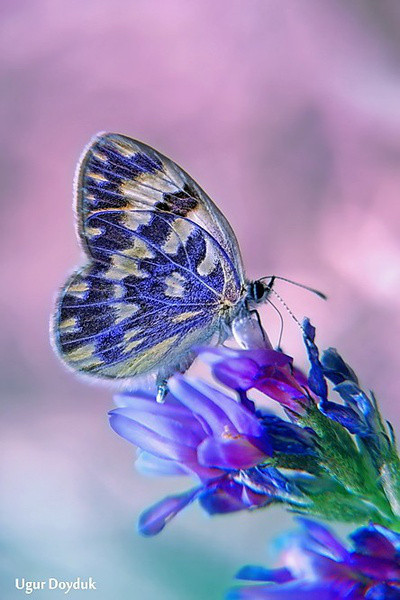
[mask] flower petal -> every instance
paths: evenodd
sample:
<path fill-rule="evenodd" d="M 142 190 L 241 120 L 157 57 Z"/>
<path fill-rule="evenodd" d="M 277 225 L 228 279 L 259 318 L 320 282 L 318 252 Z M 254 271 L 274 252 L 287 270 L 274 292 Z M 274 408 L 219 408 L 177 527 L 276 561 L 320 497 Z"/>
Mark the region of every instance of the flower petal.
<path fill-rule="evenodd" d="M 384 583 L 380 583 L 372 587 L 367 591 L 364 597 L 368 600 L 400 600 L 400 591 L 399 587 L 393 587 L 389 584 Z"/>
<path fill-rule="evenodd" d="M 258 375 L 259 369 L 258 365 L 251 359 L 243 357 L 229 360 L 229 361 L 217 363 L 213 368 L 213 375 L 223 384 L 235 390 L 247 390 L 253 387 L 254 381 Z"/>
<path fill-rule="evenodd" d="M 372 525 L 360 528 L 351 534 L 350 537 L 354 545 L 357 552 L 373 556 L 379 556 L 384 558 L 395 559 L 397 552 L 395 545 L 383 534 L 385 533 L 379 531 Z"/>
<path fill-rule="evenodd" d="M 218 390 L 201 381 L 189 377 L 175 376 L 170 381 L 170 387 L 176 397 L 195 414 L 200 419 L 205 419 L 214 435 L 220 435 L 227 431 L 227 426 L 229 431 L 232 435 L 236 432 L 255 437 L 262 436 L 264 432 L 259 419 L 248 409 L 234 399 L 224 394 Z"/>
<path fill-rule="evenodd" d="M 369 556 L 357 553 L 352 553 L 349 563 L 352 567 L 362 574 L 378 580 L 394 580 L 400 584 L 400 566 L 396 561 L 390 560 L 376 556 Z"/>
<path fill-rule="evenodd" d="M 149 452 L 141 451 L 135 462 L 135 468 L 141 473 L 146 475 L 171 476 L 188 475 L 190 471 L 181 464 L 173 460 L 161 458 L 150 453 Z"/>
<path fill-rule="evenodd" d="M 282 352 L 270 349 L 257 349 L 246 351 L 245 350 L 239 351 L 244 355 L 245 352 L 247 356 L 257 363 L 259 367 L 264 368 L 269 366 L 274 367 L 281 368 L 286 366 L 292 364 L 293 358 L 287 355 Z"/>
<path fill-rule="evenodd" d="M 152 536 L 158 534 L 172 518 L 188 505 L 196 499 L 202 490 L 202 487 L 198 487 L 182 494 L 174 496 L 168 496 L 145 511 L 141 515 L 138 522 L 138 532 L 145 536 Z"/>
<path fill-rule="evenodd" d="M 344 560 L 350 555 L 341 542 L 334 536 L 328 528 L 313 520 L 303 517 L 298 517 L 297 519 L 306 530 L 307 534 L 324 549 L 324 554 L 326 554 L 326 550 L 328 550 L 331 557 L 337 560 Z"/>
<path fill-rule="evenodd" d="M 325 376 L 336 385 L 346 380 L 348 380 L 358 384 L 358 380 L 356 375 L 352 369 L 344 361 L 335 348 L 329 348 L 322 353 L 321 361 Z"/>
<path fill-rule="evenodd" d="M 199 380 L 193 380 L 193 386 L 199 391 L 209 395 L 210 400 L 224 411 L 227 419 L 231 422 L 238 433 L 248 436 L 258 437 L 264 435 L 264 429 L 259 419 L 254 412 L 239 402 L 229 396 Z"/>
<path fill-rule="evenodd" d="M 264 372 L 262 376 L 255 383 L 254 387 L 271 398 L 277 401 L 283 406 L 297 413 L 301 414 L 305 412 L 305 406 L 309 404 L 309 399 L 304 390 L 288 370 L 271 368 Z"/>
<path fill-rule="evenodd" d="M 259 581 L 283 583 L 290 581 L 294 578 L 293 577 L 288 569 L 284 567 L 277 569 L 267 569 L 260 566 L 247 565 L 242 567 L 239 571 L 235 576 L 236 579 Z"/>
<path fill-rule="evenodd" d="M 236 470 L 250 468 L 262 462 L 266 458 L 266 454 L 251 444 L 249 440 L 244 438 L 232 439 L 225 439 L 207 438 L 198 446 L 198 457 L 199 463 L 205 466 L 231 470 Z"/>
<path fill-rule="evenodd" d="M 179 415 L 175 416 L 168 411 L 163 410 L 166 405 L 159 405 L 159 412 L 132 407 L 119 408 L 112 411 L 112 414 L 117 414 L 126 418 L 155 432 L 161 436 L 188 446 L 195 447 L 205 436 L 205 431 L 195 416 L 188 411 Z"/>
<path fill-rule="evenodd" d="M 157 432 L 139 423 L 119 412 L 125 409 L 115 409 L 109 413 L 110 425 L 114 431 L 126 439 L 140 448 L 163 458 L 185 461 L 197 461 L 197 456 L 195 448 L 185 445 L 161 435 Z"/>
<path fill-rule="evenodd" d="M 242 495 L 243 486 L 230 479 L 227 478 L 219 480 L 218 485 L 210 486 L 203 490 L 199 498 L 199 501 L 203 509 L 210 515 L 216 514 L 227 513 L 245 509 L 249 506 L 243 502 Z"/>
<path fill-rule="evenodd" d="M 400 533 L 394 531 L 382 525 L 380 525 L 375 523 L 369 526 L 372 527 L 377 531 L 386 537 L 392 543 L 399 553 L 400 553 Z"/>
<path fill-rule="evenodd" d="M 339 423 L 354 435 L 366 436 L 370 433 L 369 429 L 361 419 L 358 413 L 348 406 L 344 406 L 337 403 L 325 400 L 319 404 L 319 410 L 329 418 Z"/>
<path fill-rule="evenodd" d="M 310 363 L 311 363 L 308 380 L 310 389 L 318 396 L 326 401 L 328 392 L 327 386 L 323 371 L 323 368 L 319 359 L 319 351 L 314 342 L 315 334 L 315 329 L 311 324 L 309 320 L 305 319 L 303 323 L 304 333 L 304 342 L 306 346 Z"/>
<path fill-rule="evenodd" d="M 311 430 L 282 419 L 276 415 L 272 414 L 264 414 L 259 411 L 262 416 L 262 420 L 271 442 L 274 452 L 279 452 L 291 454 L 305 454 L 316 455 L 315 433 Z"/>
<path fill-rule="evenodd" d="M 209 389 L 198 390 L 193 384 L 194 380 L 186 376 L 176 375 L 169 380 L 168 386 L 176 398 L 194 414 L 195 414 L 204 425 L 208 426 L 208 431 L 218 435 L 224 431 L 226 424 L 230 422 L 225 413 L 218 405 L 216 405 L 208 395 Z"/>
<path fill-rule="evenodd" d="M 135 410 L 139 412 L 144 412 L 156 415 L 168 416 L 171 418 L 180 419 L 182 418 L 193 417 L 190 411 L 170 394 L 167 401 L 161 404 L 156 402 L 155 397 L 145 394 L 140 394 L 136 392 L 125 391 L 125 392 L 114 395 L 114 400 L 117 407 L 120 408 Z"/>
<path fill-rule="evenodd" d="M 349 381 L 345 381 L 335 386 L 334 390 L 339 393 L 339 394 L 346 404 L 347 405 L 359 410 L 361 414 L 368 415 L 372 411 L 373 407 L 371 402 L 364 392 L 354 383 Z"/>
<path fill-rule="evenodd" d="M 278 367 L 282 367 L 293 362 L 293 358 L 279 351 L 265 348 L 250 349 L 248 350 L 228 348 L 226 347 L 220 346 L 216 348 L 207 348 L 201 352 L 200 358 L 212 366 L 222 363 L 229 363 L 233 360 L 243 360 L 248 359 L 255 363 L 262 368 L 270 366 Z"/>

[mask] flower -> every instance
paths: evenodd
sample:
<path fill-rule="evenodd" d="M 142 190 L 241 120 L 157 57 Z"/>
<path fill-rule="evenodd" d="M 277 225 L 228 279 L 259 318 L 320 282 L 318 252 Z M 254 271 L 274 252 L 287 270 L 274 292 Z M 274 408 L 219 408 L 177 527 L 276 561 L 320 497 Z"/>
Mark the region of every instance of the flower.
<path fill-rule="evenodd" d="M 168 497 L 143 513 L 139 522 L 139 531 L 145 535 L 153 535 L 162 530 L 167 522 L 187 505 L 197 499 L 209 514 L 232 512 L 237 510 L 255 508 L 283 500 L 297 505 L 305 502 L 304 496 L 294 482 L 268 463 L 275 453 L 288 453 L 296 455 L 313 455 L 313 434 L 272 414 L 257 412 L 250 403 L 244 404 L 202 381 L 177 374 L 169 382 L 170 392 L 165 403 L 161 405 L 155 403 L 153 397 L 144 393 L 124 392 L 117 397 L 118 407 L 110 412 L 110 425 L 117 433 L 140 448 L 140 454 L 136 467 L 153 474 L 190 475 L 196 479 L 197 486 L 182 494 Z"/>
<path fill-rule="evenodd" d="M 356 376 L 335 350 L 329 349 L 321 357 L 314 341 L 315 329 L 305 320 L 304 338 L 311 367 L 308 377 L 294 367 L 291 357 L 268 346 L 244 350 L 221 347 L 204 349 L 198 356 L 208 363 L 219 388 L 186 375 L 176 375 L 168 381 L 169 391 L 164 405 L 157 404 L 153 395 L 128 390 L 116 397 L 118 407 L 110 413 L 110 425 L 120 435 L 137 446 L 140 453 L 136 464 L 139 469 L 155 475 L 188 475 L 195 479 L 195 486 L 182 494 L 169 496 L 144 512 L 139 521 L 139 531 L 145 535 L 153 535 L 161 531 L 169 520 L 196 499 L 207 513 L 212 514 L 264 507 L 277 502 L 284 503 L 288 509 L 312 516 L 361 523 L 371 520 L 389 527 L 400 521 L 400 463 L 391 429 L 386 429 L 374 399 L 361 390 Z M 260 391 L 263 396 L 274 400 L 282 406 L 288 418 L 283 419 L 259 406 Z M 342 403 L 330 401 L 328 380 L 333 383 Z M 251 390 L 259 391 L 255 404 Z M 229 392 L 222 391 L 221 383 Z"/>
<path fill-rule="evenodd" d="M 383 600 L 400 599 L 400 535 L 380 525 L 372 524 L 357 530 L 350 536 L 352 548 L 348 549 L 333 535 L 329 529 L 312 520 L 301 518 L 302 531 L 288 535 L 281 543 L 281 566 L 276 569 L 267 569 L 255 566 L 246 566 L 239 571 L 236 578 L 250 581 L 254 584 L 231 589 L 227 596 L 227 600 L 262 600 L 277 599 L 288 600 L 302 598 L 313 600 L 338 600 L 343 599 L 360 600 L 364 598 L 371 600 Z"/>
<path fill-rule="evenodd" d="M 324 352 L 320 358 L 319 350 L 315 343 L 315 329 L 306 318 L 303 324 L 304 340 L 310 364 L 308 377 L 293 365 L 293 359 L 284 353 L 268 347 L 245 350 L 238 350 L 230 348 L 209 348 L 203 352 L 202 357 L 211 366 L 214 377 L 219 381 L 237 392 L 244 403 L 249 401 L 245 393 L 254 388 L 282 405 L 291 419 L 296 421 L 307 414 L 317 405 L 320 412 L 332 420 L 337 422 L 350 432 L 372 445 L 376 453 L 390 446 L 390 436 L 383 425 L 374 396 L 368 396 L 360 387 L 357 377 L 352 369 L 348 366 L 335 349 L 330 348 Z M 334 384 L 333 392 L 337 392 L 343 403 L 334 402 L 328 398 L 328 380 Z"/>
<path fill-rule="evenodd" d="M 206 349 L 201 356 L 211 366 L 213 375 L 217 380 L 239 393 L 243 398 L 250 389 L 255 389 L 280 403 L 288 412 L 291 416 L 298 415 L 304 415 L 313 400 L 306 376 L 300 371 L 293 367 L 293 358 L 281 352 L 268 348 L 259 348 L 251 350 L 240 350 L 224 347 Z"/>

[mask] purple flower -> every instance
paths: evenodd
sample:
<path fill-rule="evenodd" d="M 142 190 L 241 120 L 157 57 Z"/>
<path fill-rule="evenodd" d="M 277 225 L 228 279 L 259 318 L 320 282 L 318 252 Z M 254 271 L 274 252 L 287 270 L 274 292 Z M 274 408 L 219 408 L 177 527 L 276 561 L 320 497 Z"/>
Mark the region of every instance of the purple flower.
<path fill-rule="evenodd" d="M 281 565 L 278 569 L 266 569 L 261 567 L 249 566 L 242 568 L 237 575 L 238 579 L 249 580 L 254 584 L 232 589 L 226 597 L 230 600 L 263 600 L 276 599 L 287 600 L 305 598 L 312 600 L 338 600 L 342 599 L 357 600 L 365 598 L 369 600 L 383 600 L 400 599 L 400 535 L 382 526 L 373 524 L 356 530 L 351 536 L 352 548 L 348 549 L 325 527 L 314 521 L 302 518 L 303 531 L 285 537 L 280 559 Z"/>
<path fill-rule="evenodd" d="M 304 325 L 304 337 L 311 366 L 308 378 L 293 366 L 292 358 L 269 347 L 241 350 L 222 347 L 203 350 L 199 357 L 208 363 L 216 380 L 230 389 L 231 396 L 203 381 L 179 374 L 169 380 L 169 392 L 164 405 L 157 404 L 152 395 L 127 391 L 117 397 L 118 408 L 110 412 L 110 424 L 116 432 L 139 448 L 138 468 L 154 475 L 187 475 L 195 479 L 195 487 L 182 494 L 167 497 L 146 511 L 140 518 L 139 529 L 145 535 L 157 534 L 173 516 L 196 499 L 209 514 L 257 508 L 280 502 L 301 513 L 356 522 L 371 520 L 390 526 L 400 511 L 400 462 L 395 450 L 394 441 L 386 431 L 375 402 L 359 388 L 356 376 L 335 351 L 330 349 L 320 358 L 318 349 L 314 342 L 315 329 L 306 321 Z M 253 389 L 278 402 L 285 409 L 289 421 L 257 408 L 249 395 Z M 328 399 L 327 378 L 332 381 L 342 399 L 341 405 Z"/>
<path fill-rule="evenodd" d="M 161 475 L 190 475 L 197 480 L 197 486 L 183 494 L 166 498 L 142 514 L 138 528 L 144 535 L 153 535 L 161 531 L 167 522 L 183 508 L 197 499 L 209 514 L 229 512 L 260 507 L 275 501 L 291 501 L 301 503 L 302 494 L 294 482 L 290 481 L 275 468 L 267 464 L 269 458 L 276 452 L 289 452 L 293 454 L 313 454 L 313 437 L 311 433 L 274 415 L 256 412 L 250 403 L 244 404 L 201 381 L 178 374 L 169 381 L 170 392 L 164 405 L 156 404 L 152 396 L 141 393 L 126 392 L 117 397 L 118 408 L 110 412 L 110 424 L 117 433 L 141 449 L 137 465 L 142 470 Z"/>
<path fill-rule="evenodd" d="M 281 404 L 286 410 L 289 417 L 293 420 L 306 416 L 312 408 L 318 405 L 318 410 L 330 419 L 339 423 L 352 434 L 367 442 L 371 453 L 377 454 L 390 450 L 390 437 L 383 424 L 373 396 L 368 396 L 360 387 L 355 373 L 344 361 L 335 349 L 331 348 L 324 352 L 321 359 L 315 341 L 315 329 L 307 319 L 303 323 L 304 333 L 304 340 L 310 364 L 308 377 L 293 366 L 293 359 L 282 352 L 275 351 L 269 347 L 246 350 L 238 350 L 230 348 L 209 348 L 201 354 L 202 358 L 210 364 L 215 378 L 238 393 L 244 403 L 250 402 L 246 394 L 251 389 L 257 390 Z M 334 402 L 328 398 L 328 379 L 335 385 L 334 390 L 339 396 L 343 403 Z"/>
<path fill-rule="evenodd" d="M 306 376 L 298 370 L 293 367 L 293 359 L 282 352 L 273 350 L 269 348 L 260 348 L 253 350 L 241 350 L 222 347 L 218 348 L 210 348 L 202 353 L 201 358 L 211 365 L 214 377 L 225 385 L 243 395 L 251 389 L 255 389 L 278 402 L 293 415 L 304 415 L 313 400 Z"/>

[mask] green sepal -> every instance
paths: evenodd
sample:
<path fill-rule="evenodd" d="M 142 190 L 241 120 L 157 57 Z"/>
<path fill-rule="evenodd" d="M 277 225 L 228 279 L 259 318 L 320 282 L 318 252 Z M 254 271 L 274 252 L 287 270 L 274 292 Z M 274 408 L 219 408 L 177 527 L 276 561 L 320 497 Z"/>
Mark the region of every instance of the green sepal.
<path fill-rule="evenodd" d="M 311 406 L 307 414 L 299 419 L 303 426 L 311 427 L 318 436 L 319 455 L 319 460 L 324 469 L 338 481 L 342 486 L 356 494 L 364 494 L 366 487 L 366 480 L 370 480 L 371 474 L 369 469 L 358 449 L 351 434 L 341 425 L 325 416 L 316 406 Z"/>
<path fill-rule="evenodd" d="M 321 474 L 324 472 L 320 465 L 320 461 L 316 456 L 294 454 L 280 453 L 276 452 L 273 457 L 266 459 L 264 463 L 277 468 L 309 473 L 316 476 Z"/>

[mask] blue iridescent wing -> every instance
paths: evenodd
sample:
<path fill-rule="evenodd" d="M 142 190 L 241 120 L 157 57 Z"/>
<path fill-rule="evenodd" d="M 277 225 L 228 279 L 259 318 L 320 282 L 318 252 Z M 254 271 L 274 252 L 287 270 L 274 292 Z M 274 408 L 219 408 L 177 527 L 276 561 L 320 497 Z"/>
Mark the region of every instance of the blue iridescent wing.
<path fill-rule="evenodd" d="M 227 222 L 212 202 L 187 174 L 170 160 L 143 144 L 115 134 L 101 134 L 90 144 L 83 158 L 77 180 L 77 208 L 79 232 L 89 263 L 73 275 L 62 290 L 57 305 L 54 329 L 55 343 L 63 359 L 74 369 L 99 376 L 113 378 L 129 377 L 156 370 L 170 372 L 187 361 L 193 346 L 208 340 L 219 327 L 221 317 L 234 309 L 242 295 L 243 273 L 237 243 Z"/>

